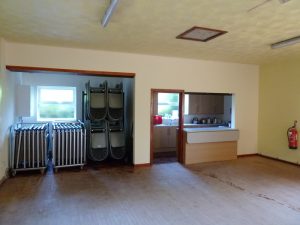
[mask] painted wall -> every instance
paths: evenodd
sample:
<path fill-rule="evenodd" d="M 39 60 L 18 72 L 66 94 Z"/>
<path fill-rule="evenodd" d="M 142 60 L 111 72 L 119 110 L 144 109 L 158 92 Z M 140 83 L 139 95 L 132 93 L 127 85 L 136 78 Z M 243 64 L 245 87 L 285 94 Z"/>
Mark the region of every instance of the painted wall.
<path fill-rule="evenodd" d="M 258 98 L 259 67 L 255 65 L 249 65 L 219 62 L 166 57 L 122 53 L 70 48 L 54 47 L 12 43 L 7 42 L 6 45 L 7 50 L 6 55 L 8 65 L 47 67 L 81 69 L 108 71 L 136 72 L 135 85 L 135 93 L 134 122 L 135 126 L 134 137 L 134 162 L 137 164 L 148 163 L 150 159 L 150 88 L 183 89 L 190 92 L 206 92 L 235 93 L 234 100 L 236 107 L 236 127 L 240 129 L 240 138 L 238 146 L 238 154 L 257 153 Z"/>
<path fill-rule="evenodd" d="M 300 90 L 299 86 L 300 82 L 300 58 L 287 61 L 261 66 L 260 77 L 259 117 L 258 144 L 259 153 L 296 163 L 300 161 L 300 150 L 288 150 L 287 135 L 286 134 L 288 127 L 292 126 L 294 120 L 298 120 L 300 123 Z"/>
<path fill-rule="evenodd" d="M 14 96 L 13 77 L 8 75 L 8 74 L 5 70 L 5 44 L 4 40 L 0 38 L 0 95 L 0 182 L 4 178 L 6 174 L 6 170 L 8 167 L 8 158 L 9 136 L 9 126 L 13 123 L 14 107 Z"/>

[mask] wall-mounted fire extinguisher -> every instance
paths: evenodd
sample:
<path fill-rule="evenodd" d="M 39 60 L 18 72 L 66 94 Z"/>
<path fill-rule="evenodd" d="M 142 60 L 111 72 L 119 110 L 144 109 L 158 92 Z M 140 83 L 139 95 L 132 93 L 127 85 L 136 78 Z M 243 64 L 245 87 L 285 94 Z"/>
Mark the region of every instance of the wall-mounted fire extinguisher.
<path fill-rule="evenodd" d="M 287 133 L 289 149 L 297 149 L 298 147 L 298 132 L 296 128 L 297 121 L 295 119 L 294 124 L 292 127 L 288 128 Z"/>

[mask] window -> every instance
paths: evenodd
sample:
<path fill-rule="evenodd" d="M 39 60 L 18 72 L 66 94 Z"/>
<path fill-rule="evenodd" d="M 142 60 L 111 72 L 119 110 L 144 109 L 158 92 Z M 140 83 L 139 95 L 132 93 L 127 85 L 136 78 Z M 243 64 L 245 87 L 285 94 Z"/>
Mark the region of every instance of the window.
<path fill-rule="evenodd" d="M 67 120 L 76 120 L 76 87 L 66 87 L 44 86 L 38 86 L 37 89 L 37 121 L 44 121 Z"/>
<path fill-rule="evenodd" d="M 178 118 L 179 106 L 179 94 L 175 93 L 158 93 L 158 114 L 163 116 L 165 118 L 170 118 L 174 119 Z"/>
<path fill-rule="evenodd" d="M 184 114 L 187 115 L 189 114 L 189 94 L 185 94 L 184 97 L 185 97 L 184 104 Z"/>

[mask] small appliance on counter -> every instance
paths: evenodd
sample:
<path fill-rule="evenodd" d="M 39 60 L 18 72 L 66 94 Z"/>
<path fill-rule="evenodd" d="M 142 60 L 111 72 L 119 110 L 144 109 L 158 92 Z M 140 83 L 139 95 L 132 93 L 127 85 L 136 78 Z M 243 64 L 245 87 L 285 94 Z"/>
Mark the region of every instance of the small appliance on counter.
<path fill-rule="evenodd" d="M 207 124 L 207 119 L 205 118 L 201 118 L 200 121 L 201 124 Z"/>
<path fill-rule="evenodd" d="M 160 115 L 154 115 L 153 118 L 153 123 L 154 125 L 161 124 L 162 124 L 162 116 Z"/>
<path fill-rule="evenodd" d="M 195 116 L 192 120 L 192 124 L 198 124 L 199 122 L 198 118 L 196 117 Z"/>

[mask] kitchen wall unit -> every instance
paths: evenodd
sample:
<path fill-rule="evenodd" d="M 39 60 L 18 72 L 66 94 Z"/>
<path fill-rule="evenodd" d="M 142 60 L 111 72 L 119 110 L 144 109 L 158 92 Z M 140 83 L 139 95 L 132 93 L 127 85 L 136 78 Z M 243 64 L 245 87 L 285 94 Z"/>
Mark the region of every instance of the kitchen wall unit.
<path fill-rule="evenodd" d="M 157 152 L 161 150 L 159 149 L 164 149 L 165 152 L 167 148 L 172 148 L 168 150 L 170 150 L 173 151 L 176 146 L 177 142 L 176 133 L 177 126 L 169 126 L 159 125 L 154 127 L 154 144 L 155 152 Z"/>
<path fill-rule="evenodd" d="M 192 115 L 201 114 L 224 114 L 224 95 L 203 94 L 189 94 L 189 114 L 194 114 Z"/>

